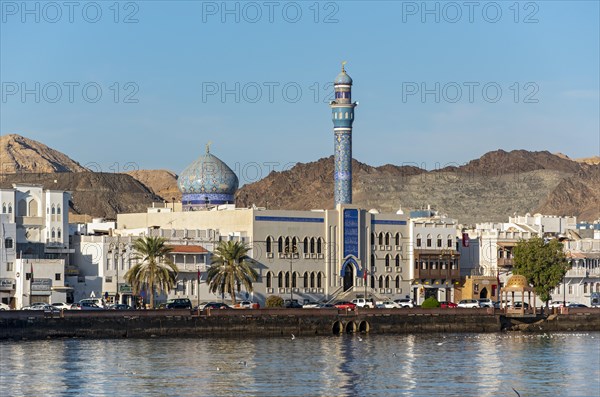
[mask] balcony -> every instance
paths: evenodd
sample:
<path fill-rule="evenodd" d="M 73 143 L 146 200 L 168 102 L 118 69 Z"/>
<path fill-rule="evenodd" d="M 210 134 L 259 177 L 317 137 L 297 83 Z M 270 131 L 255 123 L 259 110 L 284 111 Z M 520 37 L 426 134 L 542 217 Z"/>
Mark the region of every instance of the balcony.
<path fill-rule="evenodd" d="M 446 268 L 448 269 L 414 269 L 414 279 L 460 279 L 460 267 L 458 267 L 454 269 Z"/>
<path fill-rule="evenodd" d="M 513 267 L 513 259 L 511 258 L 498 258 L 497 263 L 499 268 L 500 267 L 506 268 Z"/>
<path fill-rule="evenodd" d="M 44 221 L 43 217 L 35 217 L 23 216 L 19 216 L 17 217 L 16 218 L 16 223 L 19 224 L 26 226 L 42 226 L 44 225 Z"/>

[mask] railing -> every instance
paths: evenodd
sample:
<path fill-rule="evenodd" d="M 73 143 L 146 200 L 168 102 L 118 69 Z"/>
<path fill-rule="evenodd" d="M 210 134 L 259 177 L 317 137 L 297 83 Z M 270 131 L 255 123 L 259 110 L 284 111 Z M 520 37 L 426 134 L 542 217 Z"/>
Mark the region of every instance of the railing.
<path fill-rule="evenodd" d="M 512 258 L 498 258 L 497 263 L 499 268 L 500 267 L 512 267 L 514 263 Z"/>

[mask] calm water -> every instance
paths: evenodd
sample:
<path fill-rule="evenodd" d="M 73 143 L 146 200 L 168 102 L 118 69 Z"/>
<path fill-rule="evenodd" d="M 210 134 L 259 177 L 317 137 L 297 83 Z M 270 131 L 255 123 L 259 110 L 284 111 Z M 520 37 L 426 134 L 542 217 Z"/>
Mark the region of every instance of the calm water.
<path fill-rule="evenodd" d="M 371 335 L 361 336 L 279 338 L 238 340 L 232 339 L 63 340 L 7 342 L 0 343 L 0 396 L 366 396 L 515 396 L 512 386 L 524 396 L 600 396 L 600 333 L 559 334 L 542 335 L 488 334 L 411 335 Z"/>

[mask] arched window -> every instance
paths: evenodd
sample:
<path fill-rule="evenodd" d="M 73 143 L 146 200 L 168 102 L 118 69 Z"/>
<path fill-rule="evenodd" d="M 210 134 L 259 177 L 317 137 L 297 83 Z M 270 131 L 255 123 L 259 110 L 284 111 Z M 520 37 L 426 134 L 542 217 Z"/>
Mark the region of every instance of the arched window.
<path fill-rule="evenodd" d="M 5 250 L 6 249 L 12 249 L 13 247 L 13 239 L 11 238 L 5 238 L 4 243 Z"/>
<path fill-rule="evenodd" d="M 385 281 L 385 288 L 389 288 L 390 286 L 390 276 L 386 276 Z"/>
<path fill-rule="evenodd" d="M 266 275 L 266 288 L 272 288 L 272 274 L 269 270 Z"/>
<path fill-rule="evenodd" d="M 390 255 L 388 254 L 386 254 L 385 259 L 385 266 L 388 267 L 390 266 Z"/>
<path fill-rule="evenodd" d="M 290 249 L 291 248 L 290 245 L 290 239 L 291 238 L 287 237 L 285 239 L 285 251 L 286 253 L 291 252 Z"/>
<path fill-rule="evenodd" d="M 292 272 L 292 281 L 291 279 L 292 283 L 291 284 L 292 288 L 296 288 L 297 286 L 297 274 L 296 272 Z"/>
<path fill-rule="evenodd" d="M 396 267 L 400 267 L 400 256 L 398 253 L 395 258 L 395 265 Z"/>
<path fill-rule="evenodd" d="M 375 288 L 375 277 L 373 274 L 371 277 L 371 288 Z"/>
<path fill-rule="evenodd" d="M 271 253 L 272 251 L 272 239 L 269 235 L 266 240 L 266 251 L 267 253 Z"/>
<path fill-rule="evenodd" d="M 289 288 L 290 286 L 290 274 L 291 273 L 287 272 L 285 274 L 285 288 Z"/>
<path fill-rule="evenodd" d="M 54 239 L 55 237 L 55 230 L 56 229 L 52 228 L 51 233 L 51 238 Z"/>
<path fill-rule="evenodd" d="M 61 213 L 61 209 L 60 205 L 57 205 L 57 214 L 60 215 Z"/>
<path fill-rule="evenodd" d="M 587 289 L 588 291 L 588 286 L 587 282 L 584 282 L 583 285 L 583 292 L 584 294 L 588 292 Z"/>
<path fill-rule="evenodd" d="M 383 245 L 383 237 L 384 239 L 383 233 L 379 233 L 378 237 L 378 241 L 379 245 Z"/>
<path fill-rule="evenodd" d="M 373 231 L 371 234 L 371 245 L 375 245 L 375 234 Z"/>
<path fill-rule="evenodd" d="M 305 272 L 303 276 L 303 286 L 304 288 L 308 288 L 309 286 L 309 277 L 308 272 Z"/>
<path fill-rule="evenodd" d="M 283 288 L 283 274 L 284 273 L 280 272 L 278 274 L 278 288 Z"/>
<path fill-rule="evenodd" d="M 389 232 L 385 234 L 385 245 L 390 245 L 390 234 Z"/>
<path fill-rule="evenodd" d="M 396 233 L 395 238 L 395 244 L 396 246 L 400 246 L 401 236 L 401 234 L 400 233 Z"/>
<path fill-rule="evenodd" d="M 448 248 L 452 248 L 453 246 L 453 239 L 451 235 L 448 235 L 447 238 L 447 246 Z"/>
<path fill-rule="evenodd" d="M 315 274 L 316 273 L 312 272 L 310 274 L 310 287 L 313 288 L 315 287 Z"/>
<path fill-rule="evenodd" d="M 431 247 L 432 245 L 432 237 L 429 233 L 427 236 L 427 247 Z"/>
<path fill-rule="evenodd" d="M 421 247 L 422 243 L 422 238 L 420 234 L 417 234 L 416 241 L 416 245 L 417 247 Z"/>
<path fill-rule="evenodd" d="M 371 262 L 370 262 L 372 269 L 375 265 L 375 255 L 373 254 L 371 254 Z"/>
<path fill-rule="evenodd" d="M 58 228 L 57 231 L 57 238 L 61 239 L 62 237 L 61 232 L 61 228 Z"/>
<path fill-rule="evenodd" d="M 38 215 L 38 204 L 37 200 L 33 199 L 29 201 L 28 206 L 28 216 L 33 217 L 37 217 Z"/>
<path fill-rule="evenodd" d="M 54 215 L 55 215 L 56 211 L 55 207 L 56 206 L 52 205 L 51 210 L 51 214 Z"/>
<path fill-rule="evenodd" d="M 438 234 L 437 237 L 437 247 L 441 248 L 442 246 L 442 236 Z"/>
<path fill-rule="evenodd" d="M 318 272 L 317 277 L 317 288 L 322 288 L 322 277 L 323 277 L 321 272 Z"/>
<path fill-rule="evenodd" d="M 305 237 L 303 241 L 303 251 L 305 254 L 309 253 L 309 241 L 307 237 Z"/>
<path fill-rule="evenodd" d="M 282 253 L 283 251 L 283 238 L 280 236 L 278 239 L 278 253 Z"/>
<path fill-rule="evenodd" d="M 290 251 L 296 253 L 298 252 L 297 245 L 297 241 L 296 237 L 293 237 L 292 240 L 292 251 Z"/>
<path fill-rule="evenodd" d="M 400 288 L 400 276 L 396 276 L 395 281 L 395 288 L 398 289 Z"/>
<path fill-rule="evenodd" d="M 7 211 L 6 203 L 3 203 L 2 206 L 2 213 L 6 213 Z"/>
<path fill-rule="evenodd" d="M 323 239 L 319 238 L 317 240 L 317 254 L 321 254 L 322 252 L 322 240 Z"/>
<path fill-rule="evenodd" d="M 315 239 L 314 237 L 310 239 L 310 253 L 315 253 Z"/>
<path fill-rule="evenodd" d="M 8 213 L 11 214 L 12 214 L 12 205 L 10 202 L 8 205 Z"/>
<path fill-rule="evenodd" d="M 384 279 L 383 276 L 380 276 L 379 279 L 379 288 L 383 288 L 384 283 Z"/>

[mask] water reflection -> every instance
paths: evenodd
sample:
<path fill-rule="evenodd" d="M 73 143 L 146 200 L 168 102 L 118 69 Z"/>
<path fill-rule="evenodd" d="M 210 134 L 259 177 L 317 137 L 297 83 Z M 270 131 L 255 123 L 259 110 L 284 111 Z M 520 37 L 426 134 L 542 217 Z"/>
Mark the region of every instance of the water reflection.
<path fill-rule="evenodd" d="M 438 396 L 514 396 L 513 387 L 524 396 L 600 396 L 600 333 L 572 334 L 524 335 L 520 334 L 376 335 L 326 337 L 251 339 L 246 340 L 226 339 L 70 340 L 7 342 L 0 343 L 0 396 L 98 396 L 117 395 L 140 396 L 332 396 Z"/>

